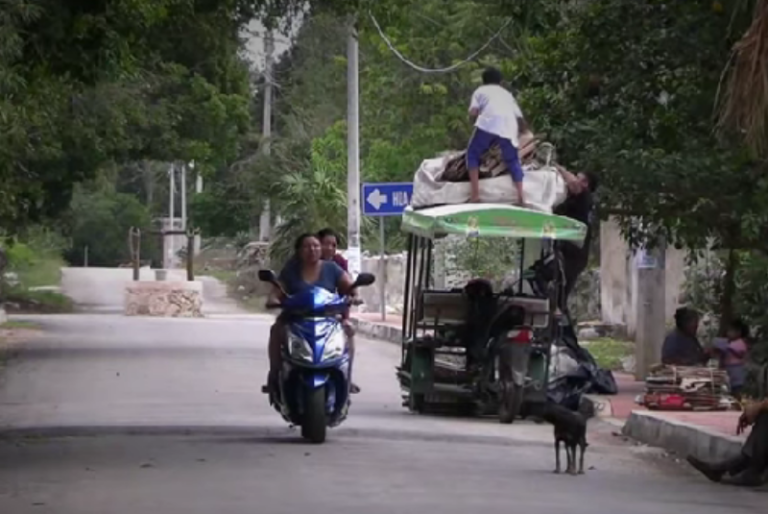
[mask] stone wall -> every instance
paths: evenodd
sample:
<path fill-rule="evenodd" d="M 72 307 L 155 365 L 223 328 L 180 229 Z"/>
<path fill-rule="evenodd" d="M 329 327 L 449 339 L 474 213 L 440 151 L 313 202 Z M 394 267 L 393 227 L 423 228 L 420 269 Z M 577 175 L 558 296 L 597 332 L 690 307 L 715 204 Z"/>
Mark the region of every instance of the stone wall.
<path fill-rule="evenodd" d="M 361 271 L 372 273 L 376 276 L 377 280 L 375 284 L 368 287 L 360 288 L 359 295 L 365 304 L 359 307 L 360 312 L 381 312 L 381 292 L 384 287 L 387 312 L 401 314 L 403 309 L 406 260 L 406 254 L 398 254 L 385 256 L 385 273 L 382 277 L 381 261 L 378 255 L 374 256 L 363 256 L 362 261 Z"/>
<path fill-rule="evenodd" d="M 125 288 L 125 315 L 131 316 L 180 317 L 202 317 L 203 290 L 202 282 L 198 281 L 189 282 L 173 281 L 138 281 L 128 283 Z"/>

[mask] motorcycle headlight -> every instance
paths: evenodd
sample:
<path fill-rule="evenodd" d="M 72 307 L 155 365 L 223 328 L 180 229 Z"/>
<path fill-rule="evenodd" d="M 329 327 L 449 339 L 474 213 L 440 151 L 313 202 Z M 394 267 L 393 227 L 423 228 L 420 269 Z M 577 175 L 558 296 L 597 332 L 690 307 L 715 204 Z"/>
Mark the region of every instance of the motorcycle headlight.
<path fill-rule="evenodd" d="M 290 358 L 294 360 L 313 362 L 313 351 L 307 341 L 300 337 L 292 333 L 289 333 L 288 342 L 288 353 Z"/>
<path fill-rule="evenodd" d="M 336 359 L 342 356 L 345 350 L 346 344 L 346 339 L 343 330 L 340 328 L 333 332 L 333 333 L 328 339 L 323 349 L 322 360 L 329 360 Z"/>

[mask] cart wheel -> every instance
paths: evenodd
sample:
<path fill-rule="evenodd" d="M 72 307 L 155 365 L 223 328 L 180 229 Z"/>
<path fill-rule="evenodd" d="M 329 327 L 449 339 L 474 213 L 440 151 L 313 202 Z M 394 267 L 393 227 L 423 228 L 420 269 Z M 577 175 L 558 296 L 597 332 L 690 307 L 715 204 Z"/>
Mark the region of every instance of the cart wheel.
<path fill-rule="evenodd" d="M 412 412 L 416 412 L 420 414 L 424 412 L 425 404 L 425 395 L 423 394 L 409 393 L 409 408 Z"/>

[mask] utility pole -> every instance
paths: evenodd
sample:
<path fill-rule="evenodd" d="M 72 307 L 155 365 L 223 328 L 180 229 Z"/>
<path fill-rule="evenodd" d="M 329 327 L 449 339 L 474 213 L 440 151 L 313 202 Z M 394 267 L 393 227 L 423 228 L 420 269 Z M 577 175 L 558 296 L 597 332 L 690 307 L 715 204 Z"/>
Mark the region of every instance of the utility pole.
<path fill-rule="evenodd" d="M 195 174 L 195 194 L 198 195 L 202 193 L 203 187 L 203 178 L 199 170 Z M 199 254 L 201 249 L 201 234 L 196 234 L 194 238 L 194 242 L 193 247 L 195 256 Z M 195 168 L 195 164 L 194 160 L 189 163 L 190 170 L 194 173 Z"/>
<path fill-rule="evenodd" d="M 637 276 L 637 294 L 635 362 L 635 374 L 637 380 L 645 380 L 652 365 L 661 362 L 661 347 L 665 336 L 666 326 L 666 285 L 665 267 L 666 245 L 663 241 L 651 250 L 639 250 L 635 257 L 635 261 Z"/>
<path fill-rule="evenodd" d="M 358 43 L 356 25 L 356 18 L 351 18 L 347 43 L 347 86 L 348 90 L 347 95 L 348 167 L 348 182 L 347 186 L 348 204 L 348 223 L 347 232 L 349 269 L 354 278 L 361 270 L 360 225 L 360 170 L 359 147 L 359 81 L 358 58 Z"/>
<path fill-rule="evenodd" d="M 273 65 L 274 43 L 273 34 L 272 30 L 268 30 L 265 37 L 265 74 L 263 117 L 263 132 L 262 136 L 263 140 L 262 144 L 265 155 L 269 156 L 271 152 L 271 128 L 272 106 L 273 80 Z M 270 201 L 266 197 L 260 218 L 259 231 L 261 241 L 268 241 L 271 237 L 271 216 Z"/>

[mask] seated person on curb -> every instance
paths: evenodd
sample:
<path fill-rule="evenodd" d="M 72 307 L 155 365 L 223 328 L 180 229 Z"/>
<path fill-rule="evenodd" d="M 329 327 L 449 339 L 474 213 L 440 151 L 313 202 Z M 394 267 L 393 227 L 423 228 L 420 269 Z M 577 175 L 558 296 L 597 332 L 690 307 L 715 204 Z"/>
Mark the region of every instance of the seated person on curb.
<path fill-rule="evenodd" d="M 321 258 L 326 261 L 331 261 L 336 263 L 343 271 L 348 272 L 348 262 L 342 255 L 337 252 L 338 240 L 336 233 L 330 228 L 326 228 L 319 231 L 317 235 L 321 245 Z M 348 338 L 350 362 L 354 359 L 354 329 L 349 320 L 349 309 L 343 313 L 342 322 L 345 332 Z M 356 384 L 352 383 L 350 387 L 352 394 L 360 393 L 360 389 Z M 352 296 L 356 296 L 356 291 Z"/>
<path fill-rule="evenodd" d="M 563 257 L 563 267 L 565 283 L 560 305 L 561 312 L 567 312 L 567 300 L 573 289 L 579 276 L 586 268 L 588 264 L 593 233 L 594 195 L 598 185 L 598 180 L 596 176 L 590 173 L 579 173 L 575 175 L 559 165 L 554 165 L 566 183 L 568 190 L 568 197 L 563 203 L 555 208 L 554 213 L 584 223 L 587 227 L 587 232 L 581 247 L 571 242 L 563 241 L 556 244 Z"/>
<path fill-rule="evenodd" d="M 680 307 L 674 314 L 676 328 L 669 333 L 663 342 L 661 359 L 663 365 L 686 366 L 704 366 L 709 358 L 708 354 L 697 339 L 697 335 L 700 317 L 698 312 L 688 307 Z"/>
<path fill-rule="evenodd" d="M 518 153 L 519 141 L 519 134 L 526 132 L 527 126 L 520 108 L 512 93 L 501 86 L 502 78 L 501 72 L 494 68 L 487 68 L 482 75 L 483 84 L 472 95 L 469 112 L 470 118 L 475 123 L 475 129 L 469 144 L 466 156 L 471 186 L 470 202 L 476 203 L 480 202 L 479 189 L 479 169 L 483 154 L 495 144 L 498 144 L 517 191 L 518 205 L 524 205 L 523 172 Z"/>
<path fill-rule="evenodd" d="M 715 482 L 752 487 L 761 486 L 764 482 L 764 476 L 768 468 L 768 399 L 764 399 L 747 406 L 739 420 L 736 433 L 742 433 L 747 426 L 752 426 L 752 430 L 738 455 L 730 459 L 715 463 L 707 463 L 690 455 L 687 459 L 689 463 L 709 479 Z"/>
<path fill-rule="evenodd" d="M 353 279 L 335 263 L 321 259 L 321 246 L 320 242 L 315 234 L 303 234 L 297 240 L 295 246 L 295 257 L 289 260 L 277 278 L 287 294 L 292 295 L 311 287 L 320 287 L 334 293 L 345 294 L 352 293 Z M 268 380 L 268 387 L 275 391 L 277 379 L 282 362 L 281 349 L 287 338 L 287 327 L 279 315 L 271 328 L 268 349 L 270 365 Z M 278 288 L 274 286 L 267 303 L 279 302 L 284 295 Z M 350 359 L 350 371 L 353 364 Z"/>

